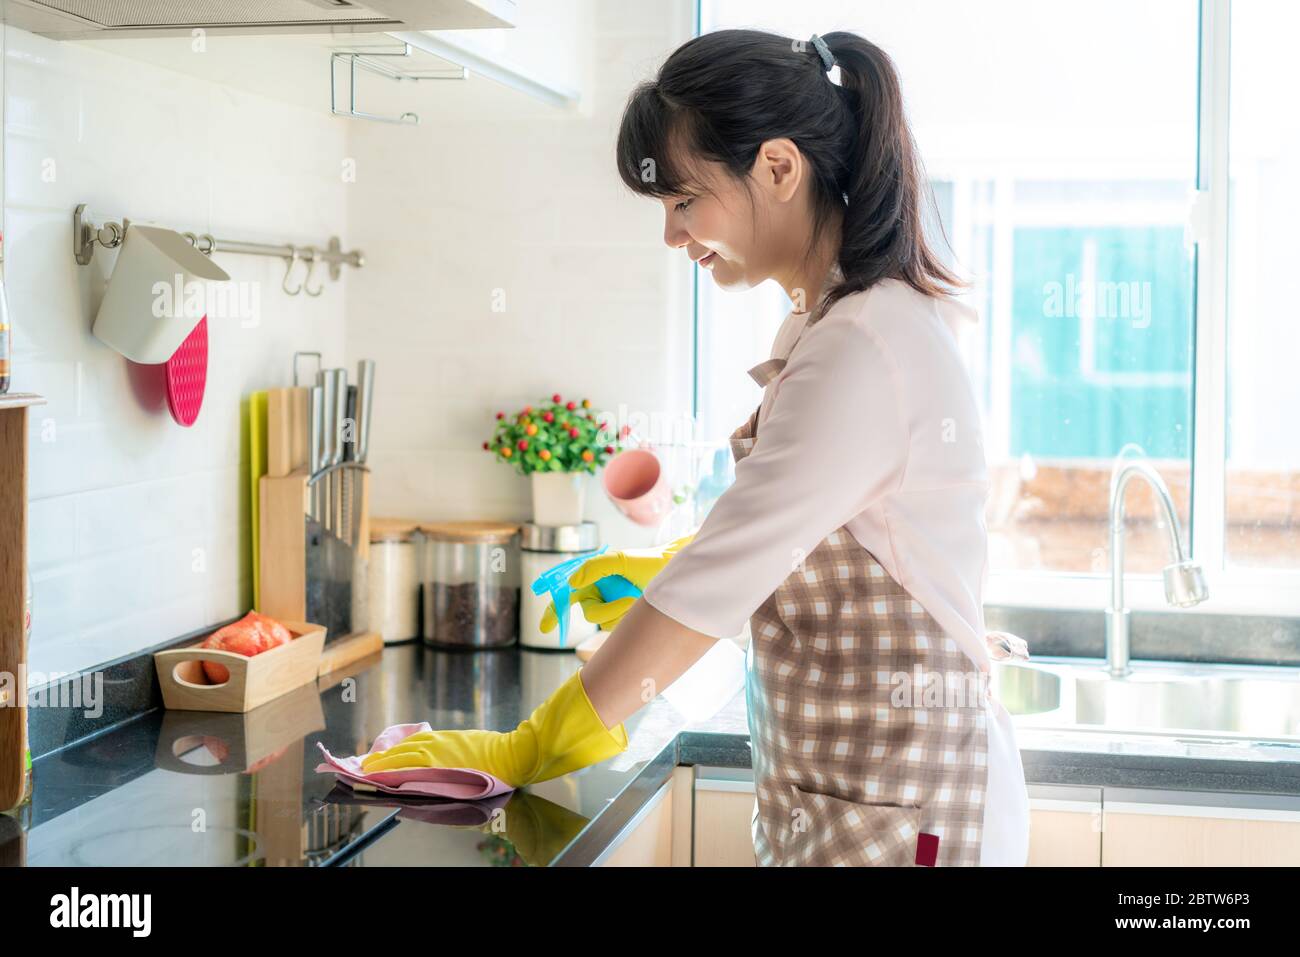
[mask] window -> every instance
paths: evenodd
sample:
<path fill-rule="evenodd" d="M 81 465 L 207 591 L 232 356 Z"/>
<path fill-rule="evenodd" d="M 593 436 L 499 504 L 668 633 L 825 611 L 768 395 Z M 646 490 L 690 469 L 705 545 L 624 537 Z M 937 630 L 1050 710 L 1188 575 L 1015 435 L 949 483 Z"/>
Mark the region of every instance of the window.
<path fill-rule="evenodd" d="M 1233 6 L 1230 45 L 1227 0 L 1097 0 L 1075 3 L 847 0 L 701 0 L 701 30 L 749 26 L 801 37 L 842 28 L 859 32 L 888 50 L 897 67 L 952 259 L 972 284 L 968 297 L 982 318 L 962 345 L 982 404 L 990 469 L 990 600 L 1099 606 L 1106 600 L 1108 489 L 1112 461 L 1126 446 L 1140 446 L 1169 485 L 1183 528 L 1211 580 L 1211 610 L 1226 610 L 1239 585 L 1259 585 L 1264 578 L 1238 569 L 1300 569 L 1300 429 L 1289 423 L 1300 403 L 1300 377 L 1287 368 L 1300 353 L 1300 309 L 1286 292 L 1293 225 L 1300 220 L 1300 119 L 1289 99 L 1300 86 L 1300 68 L 1284 46 L 1300 26 L 1300 6 L 1281 0 L 1242 0 Z M 743 371 L 764 358 L 788 303 L 775 286 L 739 296 L 718 292 L 704 276 L 698 299 L 698 416 L 706 437 L 722 438 L 751 411 L 759 395 Z M 1166 540 L 1150 490 L 1136 482 L 1129 490 L 1128 570 L 1153 575 L 1168 562 Z M 1162 604 L 1154 580 L 1129 588 L 1134 606 Z M 1272 589 L 1274 610 L 1291 603 Z"/>
<path fill-rule="evenodd" d="M 1224 509 L 1226 518 L 1225 557 L 1230 566 L 1300 569 L 1300 379 L 1296 366 L 1300 356 L 1300 307 L 1292 291 L 1297 227 L 1300 217 L 1300 115 L 1294 97 L 1300 89 L 1300 68 L 1291 45 L 1300 27 L 1300 4 L 1261 0 L 1241 0 L 1232 7 L 1229 185 L 1227 446 Z"/>

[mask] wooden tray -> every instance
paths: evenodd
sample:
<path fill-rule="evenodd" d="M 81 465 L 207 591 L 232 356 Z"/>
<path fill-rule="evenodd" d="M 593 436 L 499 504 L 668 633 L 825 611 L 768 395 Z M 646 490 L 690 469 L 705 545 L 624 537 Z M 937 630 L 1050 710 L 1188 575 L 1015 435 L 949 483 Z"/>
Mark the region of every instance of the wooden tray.
<path fill-rule="evenodd" d="M 235 653 L 201 648 L 201 641 L 187 648 L 171 649 L 155 653 L 155 665 L 165 704 L 167 709 L 243 713 L 317 678 L 326 632 L 325 628 L 313 623 L 282 621 L 293 637 L 291 642 L 250 658 Z M 229 681 L 219 685 L 208 684 L 200 663 L 204 660 L 221 663 L 229 669 Z"/>
<path fill-rule="evenodd" d="M 190 775 L 222 775 L 239 772 L 254 773 L 277 760 L 289 747 L 326 727 L 320 696 L 316 687 L 309 683 L 292 690 L 272 701 L 247 713 L 213 714 L 174 709 L 164 714 L 155 756 L 156 767 Z M 184 756 L 201 746 L 207 748 L 214 763 L 192 763 Z"/>

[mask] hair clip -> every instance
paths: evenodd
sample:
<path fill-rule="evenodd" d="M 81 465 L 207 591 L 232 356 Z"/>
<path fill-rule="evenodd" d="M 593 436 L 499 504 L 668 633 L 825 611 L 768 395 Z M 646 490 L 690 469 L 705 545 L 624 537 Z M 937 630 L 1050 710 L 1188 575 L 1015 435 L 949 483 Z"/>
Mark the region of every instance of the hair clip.
<path fill-rule="evenodd" d="M 830 72 L 835 65 L 835 59 L 828 46 L 822 38 L 818 34 L 813 34 L 810 41 L 820 56 L 822 60 L 825 72 Z"/>

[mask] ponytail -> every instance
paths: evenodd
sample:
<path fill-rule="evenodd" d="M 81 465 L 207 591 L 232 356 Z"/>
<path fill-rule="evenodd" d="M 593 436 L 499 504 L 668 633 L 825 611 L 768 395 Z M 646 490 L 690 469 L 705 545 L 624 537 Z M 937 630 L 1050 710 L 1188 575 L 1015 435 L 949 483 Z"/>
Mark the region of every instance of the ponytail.
<path fill-rule="evenodd" d="M 924 208 L 933 200 L 905 114 L 900 84 L 892 60 L 880 47 L 851 32 L 833 32 L 823 38 L 840 69 L 842 93 L 855 130 L 852 153 L 844 186 L 845 197 L 841 241 L 837 261 L 844 279 L 828 293 L 826 306 L 846 295 L 867 289 L 887 277 L 901 280 L 927 296 L 949 296 L 965 285 L 931 249 L 924 232 Z"/>

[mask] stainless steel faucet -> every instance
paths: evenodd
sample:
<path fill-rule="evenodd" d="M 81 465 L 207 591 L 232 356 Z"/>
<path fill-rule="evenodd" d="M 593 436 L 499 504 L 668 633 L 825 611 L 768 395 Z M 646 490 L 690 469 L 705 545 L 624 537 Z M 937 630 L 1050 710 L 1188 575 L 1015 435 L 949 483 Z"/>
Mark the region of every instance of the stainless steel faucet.
<path fill-rule="evenodd" d="M 1110 538 L 1111 602 L 1106 612 L 1106 647 L 1107 669 L 1111 677 L 1122 678 L 1131 673 L 1130 658 L 1129 611 L 1124 604 L 1124 550 L 1125 516 L 1124 495 L 1129 479 L 1140 475 L 1150 484 L 1164 513 L 1173 561 L 1163 569 L 1166 602 L 1175 607 L 1191 607 L 1207 599 L 1208 591 L 1201 565 L 1186 558 L 1181 539 L 1181 528 L 1166 483 L 1146 459 L 1127 457 L 1122 451 L 1113 468 L 1110 486 L 1109 532 Z"/>

